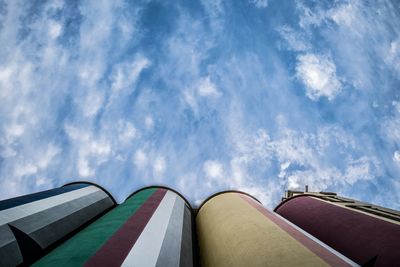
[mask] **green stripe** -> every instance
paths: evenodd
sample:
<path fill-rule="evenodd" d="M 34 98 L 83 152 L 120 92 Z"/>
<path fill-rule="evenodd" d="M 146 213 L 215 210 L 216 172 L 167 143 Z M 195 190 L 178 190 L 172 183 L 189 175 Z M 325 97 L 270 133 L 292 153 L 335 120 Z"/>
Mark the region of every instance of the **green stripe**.
<path fill-rule="evenodd" d="M 110 237 L 126 222 L 129 217 L 133 215 L 136 211 L 158 188 L 151 188 L 139 192 L 111 211 L 97 220 L 47 255 L 34 264 L 33 266 L 55 266 L 59 267 L 64 266 L 82 266 L 91 256 L 95 254 Z"/>

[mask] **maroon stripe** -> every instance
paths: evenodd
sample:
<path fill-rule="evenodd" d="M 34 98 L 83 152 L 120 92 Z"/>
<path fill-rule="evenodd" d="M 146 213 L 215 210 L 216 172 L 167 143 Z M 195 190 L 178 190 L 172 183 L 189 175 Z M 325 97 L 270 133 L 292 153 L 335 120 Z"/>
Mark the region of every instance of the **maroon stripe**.
<path fill-rule="evenodd" d="M 399 266 L 400 260 L 400 225 L 383 220 L 357 211 L 342 207 L 308 196 L 302 196 L 290 199 L 281 205 L 276 211 L 277 213 L 306 231 L 334 249 L 361 265 L 386 266 Z"/>
<path fill-rule="evenodd" d="M 239 194 L 242 199 L 243 199 L 274 223 L 307 248 L 327 263 L 332 266 L 352 266 L 346 262 L 320 245 L 296 229 L 277 216 L 270 212 L 261 205 L 252 199 L 245 195 Z"/>
<path fill-rule="evenodd" d="M 84 265 L 90 267 L 105 266 L 119 266 L 121 265 L 132 248 L 160 203 L 167 191 L 164 189 L 157 189 L 146 201 L 122 226 Z"/>

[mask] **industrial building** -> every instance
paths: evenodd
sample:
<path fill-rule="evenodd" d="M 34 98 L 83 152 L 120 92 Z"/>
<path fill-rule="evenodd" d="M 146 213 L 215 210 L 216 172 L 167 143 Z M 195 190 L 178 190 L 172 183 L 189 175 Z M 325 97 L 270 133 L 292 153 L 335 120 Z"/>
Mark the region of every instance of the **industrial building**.
<path fill-rule="evenodd" d="M 351 259 L 355 262 L 363 266 L 400 266 L 400 212 L 355 200 L 339 196 L 334 193 L 328 192 L 315 193 L 294 191 L 287 191 L 283 201 L 276 207 L 274 211 L 324 243 Z"/>
<path fill-rule="evenodd" d="M 117 204 L 111 195 L 103 188 L 95 184 L 86 182 L 77 182 L 50 190 L 6 200 L 0 201 L 0 266 L 163 266 L 222 266 L 399 266 L 400 256 L 400 212 L 338 196 L 334 193 L 324 192 L 315 193 L 298 191 L 287 191 L 281 203 L 272 211 L 267 210 L 254 196 L 238 191 L 225 191 L 216 193 L 203 201 L 199 207 L 193 207 L 179 192 L 164 186 L 145 187 L 133 193 L 121 204 Z"/>

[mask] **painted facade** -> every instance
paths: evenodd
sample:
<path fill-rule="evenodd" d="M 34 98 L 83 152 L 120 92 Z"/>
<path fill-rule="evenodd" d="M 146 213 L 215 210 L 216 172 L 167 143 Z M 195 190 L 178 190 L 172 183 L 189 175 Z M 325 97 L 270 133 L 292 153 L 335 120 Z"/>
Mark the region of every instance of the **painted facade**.
<path fill-rule="evenodd" d="M 37 266 L 137 266 L 187 267 L 196 266 L 210 267 L 239 266 L 251 267 L 284 266 L 395 266 L 400 260 L 400 212 L 341 197 L 329 192 L 314 193 L 289 190 L 273 213 L 264 208 L 257 199 L 241 191 L 225 191 L 212 195 L 197 208 L 192 208 L 190 204 L 178 191 L 162 186 L 154 186 L 143 188 L 133 193 L 122 203 L 117 205 L 111 195 L 98 185 L 85 182 L 78 182 L 54 189 L 11 199 L 0 201 L 0 266 L 32 265 Z"/>
<path fill-rule="evenodd" d="M 349 262 L 331 252 L 290 225 L 285 221 L 266 209 L 257 201 L 245 194 L 237 192 L 226 192 L 215 196 L 206 201 L 200 208 L 196 217 L 197 233 L 199 244 L 199 251 L 202 266 L 275 266 L 352 266 Z"/>
<path fill-rule="evenodd" d="M 139 191 L 130 196 L 126 201 L 99 219 L 36 263 L 34 266 L 166 266 L 193 266 L 192 225 L 192 219 L 191 208 L 182 197 L 173 191 L 166 188 L 156 187 L 150 187 Z"/>
<path fill-rule="evenodd" d="M 28 264 L 44 254 L 53 247 L 81 228 L 90 221 L 99 216 L 116 205 L 114 199 L 100 187 L 87 183 L 75 183 L 54 189 L 11 199 L 0 201 L 0 266 L 15 266 L 21 264 Z"/>
<path fill-rule="evenodd" d="M 275 210 L 275 212 L 309 233 L 323 242 L 362 266 L 397 266 L 400 262 L 400 215 L 398 212 L 369 204 L 346 198 L 339 197 L 332 193 L 302 193 L 296 192 L 283 201 Z"/>

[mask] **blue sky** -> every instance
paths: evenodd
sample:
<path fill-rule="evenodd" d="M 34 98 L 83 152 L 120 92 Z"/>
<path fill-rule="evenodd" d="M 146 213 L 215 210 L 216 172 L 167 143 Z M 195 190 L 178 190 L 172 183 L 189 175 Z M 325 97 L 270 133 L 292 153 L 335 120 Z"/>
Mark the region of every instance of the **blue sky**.
<path fill-rule="evenodd" d="M 0 1 L 0 199 L 52 188 L 76 180 L 94 181 L 105 187 L 120 201 L 136 189 L 146 185 L 161 184 L 175 188 L 195 203 L 220 190 L 237 189 L 245 191 L 260 199 L 267 207 L 274 208 L 287 188 L 296 189 L 308 184 L 311 190 L 325 190 L 400 210 L 400 6 L 398 1 L 283 1 L 261 0 L 237 1 L 208 0 L 200 1 L 97 1 Z"/>

